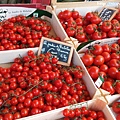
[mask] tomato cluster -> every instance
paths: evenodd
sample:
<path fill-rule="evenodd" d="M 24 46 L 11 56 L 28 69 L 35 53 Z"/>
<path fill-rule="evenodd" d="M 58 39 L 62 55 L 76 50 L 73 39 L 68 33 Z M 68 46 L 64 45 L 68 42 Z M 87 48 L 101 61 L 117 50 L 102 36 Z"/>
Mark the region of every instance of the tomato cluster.
<path fill-rule="evenodd" d="M 114 101 L 112 104 L 112 109 L 117 115 L 116 116 L 116 120 L 120 120 L 120 102 L 118 101 Z"/>
<path fill-rule="evenodd" d="M 107 38 L 116 37 L 120 37 L 120 10 L 116 15 L 111 21 L 104 21 L 103 23 L 97 12 L 88 12 L 84 17 L 80 15 L 81 14 L 77 11 L 75 10 L 71 11 L 69 10 L 65 10 L 58 13 L 58 17 L 62 25 L 69 37 L 73 37 L 77 39 L 78 39 L 79 42 L 85 42 L 89 40 L 95 40 Z"/>
<path fill-rule="evenodd" d="M 30 18 L 25 17 L 25 16 L 20 15 L 8 19 L 4 21 L 0 22 L 0 51 L 5 50 L 11 50 L 16 49 L 29 48 L 38 47 L 40 43 L 41 38 L 42 36 L 47 37 L 53 39 L 61 40 L 60 39 L 59 37 L 54 37 L 51 33 L 51 27 L 52 26 L 48 25 L 48 22 L 39 18 L 30 17 Z"/>
<path fill-rule="evenodd" d="M 37 55 L 35 55 L 33 51 L 29 50 L 25 56 L 19 58 L 15 58 L 13 63 L 10 67 L 6 68 L 0 67 L 0 120 L 11 120 L 20 118 L 52 110 L 58 108 L 84 101 L 89 100 L 91 99 L 86 87 L 82 79 L 83 73 L 82 69 L 80 66 L 76 66 L 72 65 L 67 67 L 55 63 L 59 62 L 58 61 L 58 59 L 54 57 L 49 53 Z"/>
<path fill-rule="evenodd" d="M 101 87 L 106 90 L 110 92 L 112 94 L 116 93 L 115 92 L 120 94 L 120 70 L 119 72 L 120 64 L 120 39 L 115 43 L 110 44 L 112 45 L 106 44 L 103 45 L 95 44 L 89 48 L 81 58 L 88 71 L 88 72 L 93 80 L 96 81 L 100 75 L 104 80 L 104 81 Z"/>
<path fill-rule="evenodd" d="M 103 112 L 99 110 L 100 111 L 89 109 L 86 107 L 80 107 L 82 108 L 68 109 L 64 109 L 63 112 L 64 117 L 65 115 L 64 120 L 74 120 L 72 119 L 77 120 L 106 120 L 105 117 L 104 113 Z"/>

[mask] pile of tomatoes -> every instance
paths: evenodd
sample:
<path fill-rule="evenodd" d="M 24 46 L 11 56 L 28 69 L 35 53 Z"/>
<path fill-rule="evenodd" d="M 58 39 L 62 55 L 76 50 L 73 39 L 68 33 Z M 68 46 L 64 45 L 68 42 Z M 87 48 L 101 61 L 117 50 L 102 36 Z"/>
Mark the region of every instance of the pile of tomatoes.
<path fill-rule="evenodd" d="M 116 120 L 120 120 L 120 101 L 118 99 L 116 102 L 115 100 L 112 104 L 112 109 L 113 111 L 116 115 Z"/>
<path fill-rule="evenodd" d="M 65 116 L 63 120 L 106 120 L 105 117 L 104 113 L 103 112 L 99 110 L 100 111 L 89 109 L 86 107 L 80 107 L 82 108 L 68 109 L 64 109 L 63 112 L 64 117 Z"/>
<path fill-rule="evenodd" d="M 48 25 L 48 22 L 39 18 L 36 18 L 32 17 L 28 18 L 25 16 L 20 15 L 8 19 L 1 22 L 0 23 L 0 51 L 7 50 L 12 50 L 16 49 L 29 48 L 38 47 L 40 43 L 41 38 L 42 36 L 47 37 L 53 39 L 61 40 L 60 39 L 59 37 L 54 37 L 51 33 L 51 27 L 52 26 Z"/>
<path fill-rule="evenodd" d="M 110 92 L 110 94 L 119 93 L 120 95 L 120 70 L 119 72 L 120 64 L 120 39 L 115 43 L 110 44 L 112 45 L 106 44 L 102 45 L 98 44 L 95 44 L 89 48 L 88 49 L 85 53 L 81 58 L 83 62 L 86 67 L 88 72 L 93 80 L 96 81 L 100 75 L 104 80 L 104 81 L 101 87 L 106 90 Z"/>
<path fill-rule="evenodd" d="M 120 37 L 120 11 L 118 11 L 118 12 L 114 18 L 110 21 L 105 20 L 103 23 L 97 12 L 87 12 L 85 16 L 81 16 L 79 12 L 75 10 L 71 11 L 69 10 L 65 10 L 60 12 L 59 12 L 57 16 L 58 16 L 59 20 L 69 37 L 73 37 L 77 39 L 78 39 L 79 42 L 87 42 L 89 40 L 97 40 L 107 38 L 116 37 Z"/>
<path fill-rule="evenodd" d="M 26 117 L 32 115 L 48 111 L 59 108 L 91 99 L 88 91 L 82 79 L 83 75 L 83 72 L 81 66 L 76 66 L 72 65 L 67 67 L 57 64 L 58 60 L 58 59 L 54 57 L 49 53 L 37 55 L 35 55 L 33 51 L 29 50 L 25 56 L 19 58 L 15 58 L 14 61 L 10 67 L 6 68 L 0 67 L 0 120 L 10 120 L 17 119 L 22 117 Z"/>

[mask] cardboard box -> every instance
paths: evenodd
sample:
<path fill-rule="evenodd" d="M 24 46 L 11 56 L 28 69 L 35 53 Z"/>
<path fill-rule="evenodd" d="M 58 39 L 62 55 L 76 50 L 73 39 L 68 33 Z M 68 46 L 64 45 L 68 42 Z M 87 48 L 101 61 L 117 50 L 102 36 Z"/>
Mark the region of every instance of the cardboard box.
<path fill-rule="evenodd" d="M 79 57 L 79 56 L 75 49 L 74 48 L 73 54 L 72 61 L 74 65 L 78 65 L 82 67 L 83 73 L 83 80 L 89 92 L 91 98 L 93 99 L 94 97 L 97 98 L 95 97 L 100 97 L 101 95 L 100 91 L 98 89 L 95 85 L 93 81 L 91 79 L 89 75 L 90 74 L 87 74 L 84 66 L 80 58 Z M 20 119 L 23 120 L 27 120 L 25 119 L 34 120 L 48 120 L 59 119 L 61 116 L 61 111 L 64 109 L 62 108 L 54 110 L 47 112 L 46 112 L 39 114 L 23 118 Z M 17 54 L 17 50 L 16 52 L 16 57 L 20 57 L 18 56 L 17 55 L 21 54 L 20 55 L 22 56 L 28 54 L 26 53 L 28 49 L 22 49 L 20 53 L 20 50 Z M 15 56 L 9 57 L 8 56 L 5 58 L 9 60 L 8 61 L 14 62 L 13 61 Z M 9 65 L 10 67 L 10 64 L 6 64 L 8 63 L 4 64 L 0 64 L 0 66 L 5 67 L 7 67 Z M 38 52 L 38 48 L 36 48 L 35 52 Z M 33 50 L 35 49 L 30 49 Z M 106 107 L 105 110 L 107 109 Z"/>
<path fill-rule="evenodd" d="M 55 0 L 53 0 L 54 4 L 53 5 L 54 11 L 56 15 L 57 16 L 60 11 L 63 11 L 67 9 L 71 11 L 73 10 L 77 10 L 80 14 L 80 15 L 85 16 L 87 12 L 95 12 L 95 11 L 99 12 L 104 8 L 102 7 L 108 6 L 106 7 L 111 7 L 113 8 L 118 7 L 119 1 L 120 0 L 113 1 L 115 2 L 101 1 L 96 1 L 86 2 L 88 1 L 84 2 L 64 2 L 64 4 L 59 2 L 58 4 Z M 71 37 L 71 41 L 75 41 L 75 48 L 77 48 L 80 43 L 76 42 L 76 40 L 79 41 L 75 38 Z M 72 44 L 73 44 L 73 42 L 65 41 Z M 63 30 L 65 34 L 65 30 L 63 28 Z M 68 38 L 68 35 L 65 37 Z"/>
<path fill-rule="evenodd" d="M 68 109 L 74 108 L 72 109 L 77 108 L 79 108 L 83 106 L 88 107 L 88 109 L 99 110 L 103 111 L 103 112 L 105 116 L 106 120 L 115 120 L 115 117 L 110 109 L 106 103 L 107 102 L 105 102 L 101 99 L 95 99 L 93 100 L 89 100 L 89 101 L 76 104 L 73 104 L 75 105 L 65 107 L 58 109 L 43 113 L 36 115 L 32 115 L 34 116 L 18 119 L 21 120 L 27 120 L 25 119 L 34 120 L 59 120 L 64 117 L 62 113 L 62 111 L 66 108 L 70 108 Z M 49 115 L 49 119 L 48 117 Z"/>
<path fill-rule="evenodd" d="M 109 45 L 113 43 L 117 42 L 118 39 L 120 39 L 120 38 L 106 38 L 107 39 L 98 40 L 88 44 L 82 48 L 78 51 L 79 57 L 82 57 L 86 50 L 88 50 L 88 47 L 93 45 L 96 44 L 102 45 L 106 44 L 110 44 Z M 105 96 L 111 94 L 109 92 L 100 88 L 99 90 L 100 90 L 102 96 Z M 109 99 L 105 98 L 107 103 L 108 103 L 108 105 L 111 100 L 109 102 Z M 88 71 L 87 73 L 89 74 Z M 92 79 L 91 76 L 90 78 Z M 87 72 L 87 69 L 86 70 Z M 118 94 L 118 96 L 119 96 L 119 95 Z"/>
<path fill-rule="evenodd" d="M 7 12 L 2 14 L 0 14 L 0 16 L 4 16 L 1 19 L 2 22 L 5 19 L 7 19 L 14 16 L 22 14 L 20 15 L 24 15 L 27 16 L 36 11 L 36 8 L 32 8 L 20 7 L 14 7 L 16 6 L 12 7 L 11 6 L 7 7 L 9 6 L 3 7 L 1 5 L 1 10 L 7 10 Z M 19 49 L 15 50 L 10 50 L 0 51 L 0 63 L 5 63 L 12 62 L 13 58 L 17 57 L 20 55 L 18 54 L 24 55 L 25 50 L 26 51 L 28 51 L 29 48 L 22 50 Z M 51 35 L 52 33 L 55 37 L 56 35 L 60 37 L 62 41 L 67 37 L 63 35 L 61 31 L 62 31 L 62 29 L 58 22 L 58 20 L 56 16 L 54 16 L 56 15 L 52 13 L 52 12 L 51 10 L 52 18 L 50 18 L 44 15 L 45 16 L 42 16 L 43 19 L 48 21 L 48 23 L 52 26 L 52 30 Z M 35 51 L 36 52 L 38 48 L 36 47 L 37 48 L 32 48 L 34 52 Z M 10 59 L 5 58 L 7 57 Z"/>
<path fill-rule="evenodd" d="M 114 115 L 115 118 L 117 114 L 112 110 L 112 103 L 116 101 L 120 101 L 120 94 L 115 94 L 117 95 L 108 95 L 105 97 L 108 102 L 108 105 L 110 109 L 111 110 L 113 115 Z"/>

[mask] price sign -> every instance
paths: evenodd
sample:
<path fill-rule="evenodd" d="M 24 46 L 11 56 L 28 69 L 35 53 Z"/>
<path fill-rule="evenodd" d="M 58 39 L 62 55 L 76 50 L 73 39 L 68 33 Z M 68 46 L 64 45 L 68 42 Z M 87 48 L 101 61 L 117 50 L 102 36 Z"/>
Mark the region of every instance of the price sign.
<path fill-rule="evenodd" d="M 38 54 L 42 53 L 46 53 L 49 52 L 54 56 L 58 58 L 58 64 L 60 64 L 68 66 L 70 65 L 71 60 L 73 52 L 73 46 L 70 44 L 69 44 L 55 40 L 50 39 L 45 37 L 42 37 L 38 52 Z"/>
<path fill-rule="evenodd" d="M 118 9 L 113 8 L 109 8 L 105 7 L 100 11 L 99 16 L 102 20 L 103 21 L 110 20 L 108 21 L 112 20 L 112 19 L 116 14 L 118 11 Z"/>

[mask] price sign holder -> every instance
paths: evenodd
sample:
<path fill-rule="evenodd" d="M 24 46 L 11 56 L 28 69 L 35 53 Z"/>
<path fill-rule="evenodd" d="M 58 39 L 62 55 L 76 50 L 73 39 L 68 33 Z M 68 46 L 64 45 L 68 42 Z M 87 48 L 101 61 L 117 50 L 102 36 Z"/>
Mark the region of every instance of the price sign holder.
<path fill-rule="evenodd" d="M 70 66 L 71 61 L 73 52 L 73 47 L 74 49 L 73 45 L 62 42 L 55 40 L 50 39 L 45 37 L 42 37 L 41 40 L 38 52 L 38 56 L 40 53 L 45 53 L 50 52 L 53 56 L 58 58 L 58 64 L 64 65 L 66 66 Z"/>
<path fill-rule="evenodd" d="M 102 20 L 103 21 L 107 20 L 111 21 L 118 11 L 118 9 L 114 8 L 105 7 L 99 12 L 98 16 L 99 14 L 99 16 Z"/>

